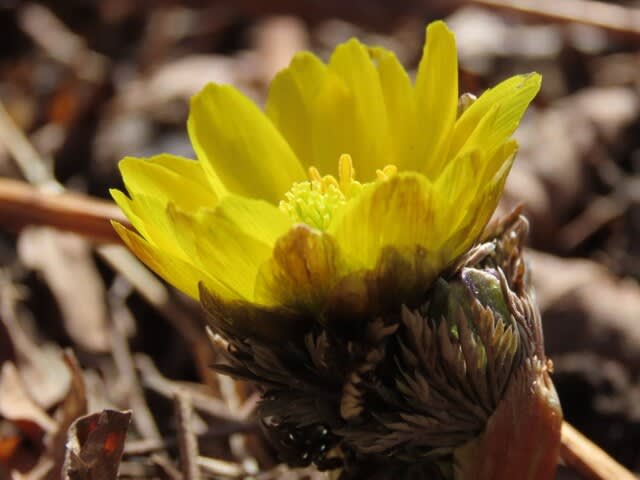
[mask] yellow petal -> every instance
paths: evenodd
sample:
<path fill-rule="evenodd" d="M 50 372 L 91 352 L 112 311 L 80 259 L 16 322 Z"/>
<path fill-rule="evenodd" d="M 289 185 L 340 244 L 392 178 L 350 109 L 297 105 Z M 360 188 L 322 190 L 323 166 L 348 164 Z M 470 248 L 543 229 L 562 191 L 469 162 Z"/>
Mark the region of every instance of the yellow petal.
<path fill-rule="evenodd" d="M 217 222 L 210 216 L 202 214 L 195 216 L 191 216 L 175 210 L 169 210 L 173 221 L 177 228 L 186 232 L 180 238 L 183 249 L 193 252 L 195 263 L 199 265 L 222 284 L 233 295 L 224 297 L 228 298 L 253 301 L 253 290 L 256 274 L 261 263 L 268 258 L 270 251 L 269 247 L 252 238 L 238 232 L 234 225 L 223 222 Z M 212 223 L 216 225 L 215 233 L 227 237 L 226 246 L 223 239 L 219 236 L 213 236 L 207 227 Z"/>
<path fill-rule="evenodd" d="M 150 158 L 150 160 L 175 172 L 179 175 L 196 183 L 214 195 L 206 175 L 199 161 L 167 154 L 160 154 Z"/>
<path fill-rule="evenodd" d="M 328 66 L 330 71 L 338 75 L 353 95 L 353 103 L 355 122 L 349 129 L 351 134 L 345 143 L 341 145 L 342 153 L 349 153 L 352 157 L 362 180 L 372 180 L 375 176 L 375 170 L 382 168 L 390 162 L 389 136 L 385 103 L 379 76 L 367 48 L 354 38 L 337 47 L 331 57 Z M 335 128 L 333 132 L 327 131 L 328 135 L 323 139 L 330 142 L 335 135 Z"/>
<path fill-rule="evenodd" d="M 169 255 L 188 261 L 188 257 L 182 250 L 179 243 L 176 239 L 172 223 L 167 214 L 167 203 L 160 201 L 156 197 L 140 194 L 131 199 L 121 192 L 115 189 L 111 191 L 111 195 L 135 228 L 150 244 Z"/>
<path fill-rule="evenodd" d="M 267 115 L 289 144 L 303 165 L 307 167 L 314 165 L 313 150 L 310 135 L 313 119 L 313 103 L 323 85 L 327 68 L 316 56 L 308 52 L 302 52 L 295 55 L 288 68 L 278 73 L 271 84 L 265 109 Z"/>
<path fill-rule="evenodd" d="M 265 202 L 232 195 L 224 198 L 215 210 L 202 210 L 192 215 L 170 207 L 168 212 L 171 219 L 175 235 L 184 251 L 192 258 L 194 263 L 198 265 L 220 284 L 225 286 L 226 290 L 234 294 L 230 297 L 226 294 L 217 293 L 225 298 L 253 301 L 256 276 L 261 265 L 270 258 L 272 249 L 277 238 L 285 233 L 291 224 L 289 219 L 276 207 Z"/>
<path fill-rule="evenodd" d="M 334 240 L 329 235 L 299 223 L 291 229 L 288 233 L 278 240 L 273 251 L 273 256 L 261 269 L 256 286 L 256 297 L 267 303 L 284 305 L 300 311 L 319 311 L 339 280 L 346 272 L 339 250 Z"/>
<path fill-rule="evenodd" d="M 142 158 L 127 157 L 120 161 L 118 165 L 127 189 L 132 196 L 140 193 L 154 198 L 161 202 L 167 203 L 172 200 L 184 210 L 195 210 L 200 207 L 206 207 L 213 208 L 217 202 L 217 197 L 206 183 L 204 173 L 199 162 L 166 154 L 162 154 L 148 159 Z"/>
<path fill-rule="evenodd" d="M 418 114 L 418 123 L 422 131 L 421 140 L 424 144 L 423 150 L 419 153 L 419 158 L 424 162 L 422 170 L 431 178 L 435 177 L 442 168 L 450 137 L 457 114 L 458 92 L 458 69 L 456 45 L 454 35 L 442 21 L 437 21 L 428 25 L 426 32 L 426 41 L 416 80 L 416 98 Z"/>
<path fill-rule="evenodd" d="M 254 103 L 232 87 L 209 84 L 192 99 L 188 125 L 189 134 L 194 148 L 215 192 L 221 195 L 226 191 L 254 198 L 261 198 L 273 203 L 278 203 L 294 182 L 303 180 L 306 175 L 296 156 L 275 127 L 265 115 Z"/>
<path fill-rule="evenodd" d="M 412 173 L 400 173 L 387 180 L 377 182 L 340 210 L 328 230 L 336 239 L 346 258 L 366 268 L 372 268 L 376 263 L 384 247 L 392 245 L 401 249 L 419 245 L 427 249 L 434 242 L 433 233 L 434 216 L 436 212 L 434 208 L 433 186 L 423 175 Z"/>
<path fill-rule="evenodd" d="M 129 230 L 114 220 L 112 223 L 116 231 L 130 250 L 134 252 L 141 261 L 157 274 L 186 294 L 195 299 L 199 296 L 198 285 L 201 281 L 210 288 L 226 293 L 224 286 L 220 285 L 206 273 L 191 264 L 173 256 L 149 243 L 137 234 Z"/>
<path fill-rule="evenodd" d="M 481 151 L 477 150 L 473 150 L 457 158 L 449 163 L 434 183 L 435 188 L 439 197 L 447 200 L 452 205 L 457 205 L 462 208 L 461 203 L 465 204 L 473 200 L 480 183 L 479 181 L 481 173 L 484 169 L 487 162 Z"/>
<path fill-rule="evenodd" d="M 383 48 L 376 47 L 368 49 L 377 68 L 380 79 L 388 121 L 388 127 L 393 155 L 386 163 L 395 165 L 401 170 L 411 170 L 415 171 L 423 167 L 424 159 L 418 158 L 419 147 L 423 139 L 417 132 L 416 113 L 416 105 L 413 87 L 410 78 L 394 54 Z"/>
<path fill-rule="evenodd" d="M 507 140 L 497 148 L 488 164 L 487 170 L 483 176 L 490 184 L 504 184 L 514 162 L 518 149 L 518 143 L 514 140 Z"/>
<path fill-rule="evenodd" d="M 448 164 L 442 173 L 434 183 L 434 188 L 438 214 L 434 227 L 435 238 L 441 239 L 434 244 L 434 248 L 439 248 L 449 235 L 457 229 L 465 217 L 466 213 L 471 205 L 478 200 L 477 195 L 480 184 L 481 174 L 488 162 L 480 150 L 474 150 L 461 156 Z"/>
<path fill-rule="evenodd" d="M 210 188 L 199 162 L 166 154 L 162 154 L 147 159 L 127 157 L 118 164 L 131 199 L 118 190 L 111 190 L 112 196 L 140 234 L 159 249 L 184 260 L 187 260 L 175 239 L 166 210 L 168 203 L 175 203 L 178 208 L 187 211 L 195 211 L 201 208 L 214 208 L 217 203 L 217 197 Z"/>
<path fill-rule="evenodd" d="M 337 294 L 346 291 L 348 296 L 366 303 L 360 306 L 361 311 L 373 313 L 383 311 L 403 303 L 412 304 L 421 299 L 435 277 L 452 260 L 431 247 L 441 241 L 436 230 L 436 215 L 453 213 L 436 211 L 437 199 L 432 183 L 420 173 L 400 173 L 387 180 L 379 181 L 345 206 L 338 214 L 327 232 L 335 238 L 344 256 L 348 261 L 351 274 L 336 289 Z M 345 302 L 338 294 L 335 298 L 357 314 L 358 310 L 356 301 Z"/>
<path fill-rule="evenodd" d="M 313 118 L 311 126 L 311 133 L 309 138 L 313 149 L 313 165 L 323 174 L 337 175 L 338 160 L 343 153 L 352 153 L 358 140 L 355 136 L 359 133 L 364 136 L 362 129 L 358 128 L 360 120 L 356 111 L 356 100 L 353 93 L 339 76 L 332 72 L 328 72 L 321 90 L 314 100 L 313 105 Z"/>
<path fill-rule="evenodd" d="M 267 244 L 273 246 L 278 238 L 280 238 L 291 226 L 291 219 L 283 212 L 278 208 L 264 201 L 250 199 L 234 195 L 230 195 L 223 200 L 215 211 L 215 216 L 222 221 L 236 224 L 238 230 Z"/>
<path fill-rule="evenodd" d="M 501 197 L 508 174 L 513 164 L 517 150 L 517 143 L 513 141 L 506 141 L 494 154 L 492 159 L 482 161 L 492 167 L 486 168 L 477 187 L 472 198 L 463 199 L 463 206 L 458 211 L 459 221 L 449 230 L 450 236 L 444 241 L 440 247 L 447 257 L 455 258 L 464 253 L 478 240 L 494 212 Z"/>
<path fill-rule="evenodd" d="M 515 159 L 519 147 L 517 141 L 512 139 L 508 139 L 501 144 L 495 149 L 486 164 L 480 178 L 479 185 L 483 186 L 489 183 L 495 182 L 497 177 L 499 177 L 503 180 L 505 180 Z"/>
<path fill-rule="evenodd" d="M 510 78 L 483 93 L 461 116 L 456 123 L 449 151 L 449 157 L 453 158 L 462 148 L 466 149 L 481 148 L 491 153 L 491 149 L 496 148 L 512 135 L 518 125 L 528 106 L 540 89 L 541 77 L 537 72 L 524 75 L 518 75 Z M 493 121 L 487 121 L 488 115 L 494 115 Z"/>

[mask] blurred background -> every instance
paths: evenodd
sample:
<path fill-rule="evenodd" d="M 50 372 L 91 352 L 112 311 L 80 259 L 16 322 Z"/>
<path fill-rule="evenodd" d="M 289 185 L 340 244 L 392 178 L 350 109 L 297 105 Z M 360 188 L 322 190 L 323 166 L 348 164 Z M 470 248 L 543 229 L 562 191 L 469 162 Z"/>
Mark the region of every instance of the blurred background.
<path fill-rule="evenodd" d="M 500 208 L 502 214 L 522 202 L 531 223 L 529 256 L 543 319 L 547 352 L 556 366 L 554 377 L 566 419 L 628 468 L 640 472 L 640 33 L 640 2 L 486 0 L 452 1 L 331 0 L 137 1 L 64 0 L 44 2 L 0 1 L 0 180 L 10 178 L 58 189 L 65 188 L 107 200 L 109 187 L 122 187 L 116 164 L 125 155 L 146 156 L 166 152 L 193 157 L 185 129 L 189 98 L 207 82 L 231 83 L 262 104 L 271 78 L 300 50 L 312 50 L 325 60 L 335 45 L 351 37 L 392 49 L 413 75 L 421 54 L 425 24 L 443 17 L 457 35 L 461 90 L 477 93 L 513 74 L 536 70 L 543 75 L 543 87 L 516 135 L 521 147 Z M 207 367 L 216 361 L 202 332 L 200 310 L 115 249 L 98 249 L 82 237 L 44 227 L 17 228 L 2 219 L 0 211 L 0 479 L 15 467 L 30 478 L 48 478 L 44 464 L 60 458 L 60 437 L 76 415 L 106 408 L 134 410 L 121 474 L 128 477 L 171 476 L 182 419 L 173 411 L 176 392 L 187 390 L 196 411 L 192 427 L 200 439 L 200 454 L 213 462 L 202 468 L 217 478 L 241 478 L 263 471 L 258 478 L 309 478 L 314 474 L 281 469 L 247 416 L 257 399 L 248 386 L 219 377 Z M 558 478 L 581 478 L 566 468 Z M 61 354 L 69 346 L 77 358 Z"/>

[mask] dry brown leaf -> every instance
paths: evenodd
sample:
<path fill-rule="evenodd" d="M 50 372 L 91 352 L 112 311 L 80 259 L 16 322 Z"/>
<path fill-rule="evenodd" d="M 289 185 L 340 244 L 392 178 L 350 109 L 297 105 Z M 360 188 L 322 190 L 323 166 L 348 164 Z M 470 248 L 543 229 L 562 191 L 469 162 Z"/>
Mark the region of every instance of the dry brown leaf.
<path fill-rule="evenodd" d="M 25 329 L 18 303 L 23 295 L 20 288 L 8 281 L 4 282 L 0 281 L 0 324 L 4 329 L 6 338 L 10 345 L 12 352 L 12 356 L 24 386 L 32 399 L 44 410 L 48 410 L 61 401 L 69 389 L 70 375 L 61 358 L 61 349 L 50 342 L 39 346 L 31 334 Z"/>
<path fill-rule="evenodd" d="M 619 361 L 633 371 L 640 372 L 640 330 L 638 326 L 638 313 L 640 309 L 640 287 L 636 281 L 620 279 L 595 262 L 582 259 L 565 259 L 535 251 L 529 251 L 527 256 L 530 261 L 533 281 L 544 321 L 545 343 L 550 354 L 574 351 L 586 351 Z"/>
<path fill-rule="evenodd" d="M 69 429 L 66 455 L 62 478 L 70 480 L 113 480 L 117 478 L 117 473 L 125 442 L 127 429 L 131 418 L 131 411 L 126 411 L 104 410 L 106 411 L 85 416 L 75 421 Z"/>
<path fill-rule="evenodd" d="M 54 432 L 57 427 L 57 423 L 30 397 L 18 372 L 15 365 L 11 362 L 5 362 L 0 373 L 0 416 L 12 421 L 17 424 L 26 435 L 35 440 L 39 440 L 44 433 Z"/>
<path fill-rule="evenodd" d="M 20 435 L 12 435 L 10 436 L 4 436 L 0 437 L 0 462 L 5 463 L 11 458 L 17 449 L 21 441 Z"/>
<path fill-rule="evenodd" d="M 61 311 L 65 327 L 71 338 L 82 348 L 92 352 L 105 352 L 109 350 L 111 341 L 108 325 L 108 317 L 105 302 L 105 288 L 93 260 L 90 244 L 80 237 L 44 227 L 32 227 L 24 230 L 19 237 L 18 246 L 18 253 L 24 264 L 40 273 L 44 278 L 55 297 Z"/>
<path fill-rule="evenodd" d="M 60 402 L 68 392 L 71 379 L 68 371 L 61 359 L 61 349 L 55 345 L 50 343 L 39 346 L 35 346 L 28 357 L 23 356 L 24 351 L 19 353 L 17 361 L 19 373 L 30 396 L 38 405 L 47 410 Z"/>
<path fill-rule="evenodd" d="M 48 449 L 45 456 L 40 460 L 52 462 L 52 467 L 47 476 L 48 480 L 56 480 L 60 478 L 66 456 L 66 442 L 68 430 L 74 422 L 83 415 L 87 415 L 87 403 L 86 388 L 82 372 L 72 351 L 65 351 L 63 359 L 71 375 L 71 382 L 70 387 L 66 396 L 61 404 L 55 412 L 55 417 L 58 423 L 58 429 L 52 434 L 48 440 Z"/>
<path fill-rule="evenodd" d="M 13 477 L 31 480 L 39 480 L 44 479 L 55 480 L 59 479 L 65 457 L 65 445 L 67 430 L 74 420 L 87 412 L 87 402 L 83 376 L 72 352 L 65 351 L 62 363 L 68 369 L 71 380 L 67 385 L 67 391 L 62 402 L 55 411 L 55 420 L 48 416 L 34 401 L 26 389 L 14 365 L 9 362 L 5 363 L 0 378 L 0 415 L 11 421 L 16 426 L 27 436 L 39 444 L 44 444 L 46 447 L 33 467 L 26 473 L 12 472 Z"/>
<path fill-rule="evenodd" d="M 87 413 L 88 409 L 88 404 L 86 388 L 83 373 L 71 349 L 64 352 L 63 360 L 71 375 L 71 383 L 68 392 L 63 401 L 55 413 L 56 418 L 61 428 L 66 431 L 75 419 Z"/>
<path fill-rule="evenodd" d="M 538 246 L 556 247 L 560 239 L 556 234 L 581 204 L 587 195 L 589 169 L 607 160 L 606 145 L 614 145 L 624 132 L 640 115 L 640 103 L 636 94 L 629 88 L 612 87 L 606 88 L 590 88 L 562 99 L 543 111 L 534 112 L 520 127 L 515 136 L 520 144 L 518 158 L 506 184 L 502 212 L 510 211 L 516 204 L 524 203 L 526 212 L 532 224 L 532 237 Z"/>

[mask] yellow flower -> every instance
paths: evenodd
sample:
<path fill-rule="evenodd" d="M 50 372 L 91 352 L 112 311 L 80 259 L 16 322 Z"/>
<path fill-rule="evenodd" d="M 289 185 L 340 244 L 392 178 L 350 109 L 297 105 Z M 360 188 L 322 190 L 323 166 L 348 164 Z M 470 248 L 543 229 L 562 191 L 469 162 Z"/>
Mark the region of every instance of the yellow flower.
<path fill-rule="evenodd" d="M 511 136 L 541 83 L 538 73 L 510 77 L 469 104 L 469 96 L 459 102 L 457 54 L 453 34 L 442 21 L 427 26 L 427 38 L 414 85 L 394 54 L 380 47 L 368 47 L 353 39 L 337 47 L 327 65 L 306 51 L 295 56 L 288 68 L 278 74 L 272 83 L 264 113 L 233 87 L 210 84 L 192 99 L 188 130 L 198 161 L 162 154 L 148 159 L 126 158 L 119 163 L 129 197 L 114 189 L 114 198 L 138 232 L 113 224 L 129 248 L 154 271 L 191 297 L 201 300 L 209 312 L 236 332 L 278 338 L 304 322 L 374 314 L 421 300 L 435 277 L 475 243 L 496 207 L 518 146 Z"/>

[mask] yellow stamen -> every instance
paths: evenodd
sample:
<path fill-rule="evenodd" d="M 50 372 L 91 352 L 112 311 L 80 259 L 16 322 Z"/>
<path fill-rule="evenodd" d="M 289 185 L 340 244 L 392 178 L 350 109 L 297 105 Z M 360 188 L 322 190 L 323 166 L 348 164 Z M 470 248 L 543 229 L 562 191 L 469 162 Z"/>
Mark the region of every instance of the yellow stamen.
<path fill-rule="evenodd" d="M 308 175 L 311 181 L 316 181 L 320 183 L 322 182 L 322 178 L 317 168 L 312 166 L 308 168 Z"/>
<path fill-rule="evenodd" d="M 355 180 L 355 171 L 352 160 L 351 156 L 347 154 L 344 154 L 340 156 L 338 164 L 338 169 L 339 181 L 340 189 L 345 193 L 348 191 L 351 185 Z"/>
<path fill-rule="evenodd" d="M 393 176 L 397 174 L 397 167 L 394 165 L 387 165 L 383 169 L 379 170 L 381 169 L 376 170 L 376 172 L 378 180 L 386 180 Z"/>
<path fill-rule="evenodd" d="M 331 175 L 327 175 L 323 177 L 323 186 L 326 188 L 332 187 L 337 189 L 343 193 L 344 194 L 345 193 L 340 187 L 340 185 L 338 181 Z"/>
<path fill-rule="evenodd" d="M 289 192 L 285 193 L 285 199 L 280 202 L 279 208 L 290 216 L 294 221 L 301 222 L 324 231 L 328 227 L 336 209 L 361 192 L 363 187 L 361 183 L 355 180 L 355 170 L 351 156 L 347 154 L 342 154 L 339 159 L 338 166 L 338 179 L 331 175 L 322 176 L 316 167 L 309 167 L 308 172 L 309 180 L 295 183 Z M 378 180 L 382 181 L 386 180 L 397 173 L 397 168 L 393 165 L 387 165 L 382 169 L 376 171 Z"/>

